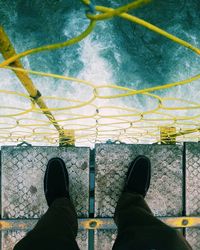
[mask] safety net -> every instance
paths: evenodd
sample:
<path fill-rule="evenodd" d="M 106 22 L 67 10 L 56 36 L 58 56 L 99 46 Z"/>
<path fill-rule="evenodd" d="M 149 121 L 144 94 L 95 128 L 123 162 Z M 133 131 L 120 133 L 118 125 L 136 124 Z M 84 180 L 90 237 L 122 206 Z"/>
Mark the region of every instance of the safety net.
<path fill-rule="evenodd" d="M 11 72 L 15 75 L 28 93 L 12 90 L 0 89 L 1 102 L 0 107 L 0 144 L 11 143 L 19 143 L 25 141 L 32 144 L 65 144 L 92 145 L 103 142 L 140 143 L 165 143 L 169 140 L 181 142 L 186 141 L 198 141 L 200 136 L 200 115 L 198 111 L 200 107 L 200 103 L 195 100 L 188 100 L 186 95 L 184 99 L 178 98 L 172 94 L 179 86 L 189 86 L 199 80 L 200 75 L 194 75 L 188 78 L 168 83 L 141 89 L 134 89 L 134 88 L 112 83 L 103 84 L 89 81 L 69 76 L 37 71 L 24 66 L 20 60 L 32 54 L 36 54 L 42 57 L 43 51 L 57 50 L 78 43 L 91 34 L 99 22 L 108 20 L 116 17 L 130 21 L 156 33 L 156 35 L 165 37 L 199 56 L 200 49 L 187 42 L 148 22 L 129 13 L 133 9 L 140 8 L 147 4 L 151 3 L 151 0 L 138 0 L 117 8 L 113 8 L 95 5 L 91 0 L 82 0 L 83 5 L 86 9 L 86 16 L 89 21 L 88 27 L 79 35 L 69 40 L 59 43 L 48 45 L 27 50 L 20 53 L 16 53 L 14 47 L 4 29 L 0 26 L 0 51 L 5 60 L 0 63 L 0 70 Z M 46 81 L 51 78 L 64 82 L 71 87 L 79 89 L 79 95 L 55 96 L 53 88 L 51 95 L 43 95 L 34 83 L 34 76 L 40 77 Z M 145 99 L 148 104 L 146 107 L 133 105 L 136 99 L 141 100 Z M 13 104 L 11 100 L 14 96 L 18 101 Z M 132 102 L 126 102 L 128 97 Z M 188 87 L 187 92 L 191 89 Z"/>

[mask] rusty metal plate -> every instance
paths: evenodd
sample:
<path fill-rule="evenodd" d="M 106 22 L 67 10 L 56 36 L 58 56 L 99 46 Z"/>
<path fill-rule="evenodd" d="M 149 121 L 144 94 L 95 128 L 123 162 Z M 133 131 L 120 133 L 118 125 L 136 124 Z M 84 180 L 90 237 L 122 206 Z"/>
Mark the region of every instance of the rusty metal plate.
<path fill-rule="evenodd" d="M 95 250 L 111 250 L 116 238 L 117 232 L 117 230 L 97 230 L 96 232 L 95 230 L 94 241 Z"/>
<path fill-rule="evenodd" d="M 1 250 L 13 250 L 13 248 L 18 241 L 19 241 L 26 235 L 27 231 L 17 230 L 13 231 L 2 231 L 1 234 Z M 88 231 L 86 230 L 80 230 L 78 233 L 77 237 L 76 239 L 80 249 L 83 250 L 88 250 Z"/>
<path fill-rule="evenodd" d="M 200 144 L 198 143 L 186 143 L 186 186 L 187 184 L 186 193 L 186 213 L 191 216 L 194 215 L 199 215 L 200 213 Z"/>
<path fill-rule="evenodd" d="M 156 216 L 180 216 L 182 212 L 182 155 L 183 145 L 128 145 L 122 144 L 118 145 L 100 144 L 96 146 L 95 161 L 95 175 L 96 179 L 95 188 L 95 217 L 113 217 L 116 205 L 122 190 L 123 185 L 128 167 L 137 155 L 145 155 L 150 158 L 152 165 L 152 172 L 151 185 L 148 193 L 146 199 L 150 207 Z"/>
<path fill-rule="evenodd" d="M 186 238 L 187 240 L 191 246 L 193 250 L 199 250 L 200 248 L 200 228 L 189 228 L 187 229 L 186 230 Z"/>
<path fill-rule="evenodd" d="M 69 172 L 70 184 L 70 193 L 77 211 L 79 217 L 88 217 L 89 191 L 89 148 L 61 147 L 31 147 L 33 146 L 15 147 L 10 146 L 8 147 L 2 147 L 2 188 L 1 192 L 2 206 L 1 210 L 2 214 L 2 218 L 38 218 L 46 212 L 47 208 L 43 188 L 43 182 L 46 166 L 49 160 L 54 157 L 61 157 L 64 161 Z"/>

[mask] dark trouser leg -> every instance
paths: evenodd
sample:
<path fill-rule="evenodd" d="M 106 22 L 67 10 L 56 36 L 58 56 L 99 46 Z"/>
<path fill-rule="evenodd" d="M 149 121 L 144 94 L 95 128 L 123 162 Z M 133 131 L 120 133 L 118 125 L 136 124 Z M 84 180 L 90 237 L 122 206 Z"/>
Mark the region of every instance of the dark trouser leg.
<path fill-rule="evenodd" d="M 77 216 L 73 204 L 66 198 L 59 198 L 54 201 L 51 206 L 38 222 L 34 229 L 27 234 L 14 248 L 14 250 L 77 250 L 79 249 L 75 239 L 77 234 L 78 229 Z"/>
<path fill-rule="evenodd" d="M 115 243 L 112 250 L 190 250 L 192 249 L 182 235 L 180 234 L 174 229 L 168 226 L 153 216 L 153 214 L 141 195 L 137 194 L 129 193 L 123 193 L 119 200 L 115 213 L 115 222 L 118 227 L 118 235 Z"/>

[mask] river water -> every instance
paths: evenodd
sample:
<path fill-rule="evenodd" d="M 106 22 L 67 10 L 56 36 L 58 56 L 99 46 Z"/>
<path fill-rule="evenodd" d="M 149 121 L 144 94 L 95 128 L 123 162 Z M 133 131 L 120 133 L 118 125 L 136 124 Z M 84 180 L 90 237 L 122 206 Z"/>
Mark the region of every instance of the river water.
<path fill-rule="evenodd" d="M 58 50 L 45 52 L 28 56 L 22 59 L 24 66 L 33 70 L 71 76 L 90 81 L 97 85 L 109 83 L 139 89 L 160 85 L 184 79 L 199 73 L 199 57 L 189 50 L 171 41 L 140 26 L 117 17 L 110 20 L 99 22 L 92 34 L 78 44 Z M 42 0 L 27 1 L 17 0 L 0 0 L 0 22 L 8 34 L 18 53 L 28 49 L 48 44 L 63 42 L 81 33 L 88 26 L 88 20 L 85 16 L 85 8 L 81 2 L 72 0 Z M 200 0 L 156 0 L 149 4 L 136 10 L 132 10 L 131 13 L 189 42 L 195 46 L 200 48 Z M 51 95 L 74 98 L 84 101 L 91 95 L 87 87 L 82 87 L 65 81 L 31 76 L 40 91 L 46 96 Z M 129 97 L 118 100 L 97 100 L 95 104 L 100 105 L 115 105 L 119 103 L 123 106 L 139 109 L 143 111 L 154 108 L 157 102 L 151 98 L 142 95 L 133 97 Z M 200 93 L 199 80 L 184 86 L 172 88 L 164 91 L 154 92 L 163 97 L 172 97 L 198 102 Z M 13 90 L 26 93 L 12 72 L 5 70 L 0 70 L 0 89 Z M 27 108 L 27 102 L 21 98 L 1 93 L 1 106 L 12 105 Z M 109 0 L 98 0 L 95 4 L 111 7 L 116 7 L 129 2 L 124 0 L 115 1 Z M 172 110 L 170 114 L 182 116 L 192 116 L 200 114 L 197 108 L 193 110 Z M 1 117 L 1 123 L 13 124 L 10 118 Z M 80 113 L 88 114 L 93 112 L 93 108 L 87 107 Z M 172 101 L 168 101 L 168 106 L 175 106 L 184 105 Z M 57 106 L 57 101 L 48 101 L 50 106 Z M 1 116 L 5 113 L 7 109 L 1 108 Z M 6 131 L 3 124 L 1 135 Z M 4 61 L 1 56 L 0 61 Z M 198 119 L 194 122 L 199 123 Z M 25 124 L 25 120 L 21 122 Z"/>

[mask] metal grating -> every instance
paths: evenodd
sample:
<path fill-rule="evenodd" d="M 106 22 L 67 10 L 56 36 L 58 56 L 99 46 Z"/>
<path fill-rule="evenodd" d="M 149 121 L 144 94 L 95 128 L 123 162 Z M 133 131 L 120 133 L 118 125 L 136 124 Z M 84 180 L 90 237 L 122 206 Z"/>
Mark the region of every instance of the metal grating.
<path fill-rule="evenodd" d="M 200 214 L 200 143 L 186 143 L 186 184 L 187 182 L 186 195 L 187 199 L 186 200 L 186 209 L 187 215 L 196 215 Z"/>
<path fill-rule="evenodd" d="M 117 232 L 117 230 L 96 230 L 95 233 L 95 250 L 111 250 L 116 238 Z"/>
<path fill-rule="evenodd" d="M 96 148 L 95 162 L 96 166 L 95 171 L 96 175 L 95 194 L 95 217 L 113 217 L 116 205 L 122 190 L 128 167 L 137 155 L 145 155 L 150 158 L 152 166 L 152 174 L 151 185 L 146 199 L 154 214 L 158 216 L 180 216 L 182 212 L 182 163 L 183 147 L 176 145 L 110 145 L 98 144 Z M 95 250 L 105 249 L 106 250 L 111 249 L 115 239 L 117 231 L 113 230 L 112 231 L 100 230 L 95 233 Z"/>
<path fill-rule="evenodd" d="M 13 250 L 15 244 L 23 238 L 27 232 L 28 231 L 18 230 L 14 230 L 12 231 L 2 231 L 1 234 L 1 240 L 2 238 L 1 245 L 1 250 Z M 86 230 L 80 230 L 78 233 L 77 238 L 77 242 L 81 250 L 88 250 L 88 231 Z"/>
<path fill-rule="evenodd" d="M 200 143 L 186 143 L 186 196 L 186 212 L 188 216 L 199 215 L 200 213 Z M 195 228 L 191 228 L 186 230 L 186 237 L 189 242 L 193 247 L 194 250 L 199 250 L 200 248 L 200 229 Z"/>
<path fill-rule="evenodd" d="M 193 250 L 199 250 L 200 248 L 200 228 L 188 228 L 190 229 L 186 229 L 186 239 L 187 239 L 189 243 L 192 247 Z"/>
<path fill-rule="evenodd" d="M 1 234 L 1 250 L 13 250 L 14 247 L 17 242 L 19 241 L 25 236 L 26 232 L 26 231 L 17 230 L 14 230 L 10 231 L 2 231 Z"/>
<path fill-rule="evenodd" d="M 78 213 L 79 217 L 88 217 L 89 191 L 89 148 L 76 148 L 70 147 L 66 148 L 56 147 L 2 147 L 2 218 L 38 218 L 45 213 L 47 207 L 43 191 L 43 182 L 44 174 L 48 160 L 54 157 L 60 157 L 64 160 L 69 173 L 70 181 L 70 192 Z M 16 243 L 25 235 L 26 231 L 12 230 L 14 231 L 2 231 L 1 238 L 1 250 L 11 250 Z M 88 249 L 88 230 L 82 230 L 78 232 L 77 240 L 80 248 L 85 250 Z"/>
<path fill-rule="evenodd" d="M 43 180 L 47 162 L 53 157 L 61 157 L 65 162 L 69 173 L 70 181 L 70 192 L 78 213 L 79 217 L 88 217 L 89 191 L 89 148 L 78 148 L 70 147 L 66 148 L 52 147 L 2 147 L 2 218 L 38 218 L 45 213 L 47 207 L 43 191 Z"/>
<path fill-rule="evenodd" d="M 76 240 L 80 249 L 83 250 L 88 250 L 88 242 L 89 244 L 88 239 L 88 230 L 80 230 L 78 233 Z"/>
<path fill-rule="evenodd" d="M 45 198 L 43 192 L 43 181 L 44 173 L 48 160 L 53 157 L 61 157 L 65 161 L 70 177 L 70 188 L 79 218 L 88 217 L 89 191 L 89 162 L 90 152 L 88 148 L 75 148 L 71 147 L 67 148 L 53 147 L 2 147 L 2 183 L 1 200 L 2 206 L 1 210 L 3 219 L 12 219 L 39 218 L 47 209 Z M 138 155 L 144 154 L 150 158 L 152 163 L 152 175 L 151 186 L 146 199 L 151 208 L 156 216 L 181 216 L 183 208 L 182 205 L 182 183 L 183 178 L 182 167 L 184 163 L 183 154 L 183 147 L 180 145 L 128 145 L 98 144 L 95 150 L 95 175 L 96 180 L 95 187 L 95 217 L 113 217 L 115 207 L 121 192 L 128 167 L 131 161 Z M 200 197 L 199 193 L 200 187 L 200 143 L 186 143 L 186 212 L 187 216 L 199 216 L 200 212 Z M 94 231 L 94 244 L 95 250 L 106 249 L 104 250 L 112 249 L 117 232 L 115 229 L 103 229 Z M 13 230 L 7 231 L 1 231 L 1 250 L 11 250 L 17 241 L 21 239 L 26 232 L 22 230 L 17 230 L 13 228 Z M 186 228 L 186 237 L 194 250 L 200 250 L 200 228 Z M 88 230 L 80 230 L 77 239 L 80 249 L 88 249 Z"/>
<path fill-rule="evenodd" d="M 131 161 L 138 155 L 145 155 L 150 158 L 152 165 L 152 176 L 151 185 L 146 200 L 156 216 L 179 216 L 182 212 L 182 153 L 183 147 L 179 145 L 108 145 L 100 144 L 96 146 L 96 154 L 95 159 L 96 167 L 95 171 L 96 175 L 95 194 L 95 217 L 113 217 L 114 211 L 121 192 L 128 167 Z"/>

